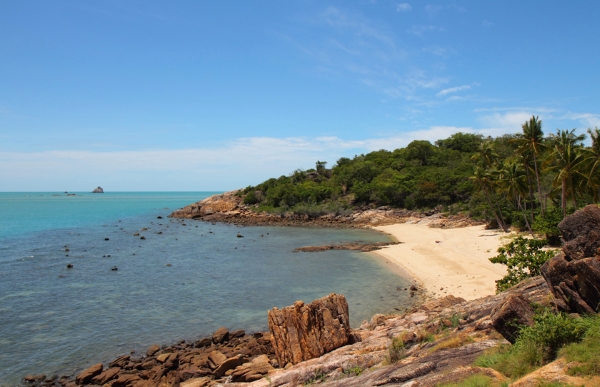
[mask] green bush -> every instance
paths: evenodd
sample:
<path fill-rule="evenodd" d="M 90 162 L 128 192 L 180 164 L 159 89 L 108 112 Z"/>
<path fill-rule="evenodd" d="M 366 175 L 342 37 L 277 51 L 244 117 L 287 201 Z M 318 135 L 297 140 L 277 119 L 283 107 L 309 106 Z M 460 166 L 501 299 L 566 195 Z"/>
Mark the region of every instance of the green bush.
<path fill-rule="evenodd" d="M 548 251 L 541 249 L 547 245 L 546 240 L 530 239 L 519 236 L 497 250 L 500 255 L 490 258 L 490 262 L 506 265 L 508 270 L 507 275 L 501 279 L 496 281 L 496 289 L 498 293 L 503 291 L 517 284 L 527 278 L 540 275 L 540 267 L 549 259 L 555 255 L 555 251 Z"/>
<path fill-rule="evenodd" d="M 591 328 L 587 331 L 583 339 L 580 343 L 574 343 L 567 346 L 560 351 L 559 355 L 565 357 L 568 362 L 577 362 L 579 364 L 569 369 L 568 374 L 573 375 L 581 376 L 596 375 L 600 375 L 600 316 L 594 316 Z"/>
<path fill-rule="evenodd" d="M 537 233 L 544 234 L 550 246 L 560 246 L 560 231 L 558 228 L 558 224 L 563 220 L 561 209 L 557 207 L 554 207 L 547 210 L 544 217 L 538 215 L 535 219 L 532 226 L 533 230 Z"/>
<path fill-rule="evenodd" d="M 600 319 L 596 317 L 575 318 L 565 314 L 552 312 L 546 309 L 534 315 L 534 326 L 524 326 L 520 331 L 518 339 L 513 346 L 507 345 L 499 347 L 487 353 L 476 360 L 476 365 L 483 367 L 489 367 L 494 369 L 506 376 L 512 378 L 520 377 L 555 359 L 559 350 L 568 344 L 581 341 L 592 327 L 597 326 Z"/>

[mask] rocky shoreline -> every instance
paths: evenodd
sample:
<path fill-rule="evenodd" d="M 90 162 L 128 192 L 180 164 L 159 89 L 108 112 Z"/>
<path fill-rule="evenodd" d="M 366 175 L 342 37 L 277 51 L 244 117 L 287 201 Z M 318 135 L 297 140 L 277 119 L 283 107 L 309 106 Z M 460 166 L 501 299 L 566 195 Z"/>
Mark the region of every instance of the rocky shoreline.
<path fill-rule="evenodd" d="M 479 221 L 460 215 L 443 215 L 437 210 L 421 212 L 385 207 L 374 208 L 364 207 L 347 214 L 330 214 L 318 216 L 311 216 L 289 212 L 277 214 L 264 212 L 257 212 L 257 207 L 243 204 L 243 196 L 236 190 L 212 196 L 175 211 L 169 216 L 173 218 L 195 219 L 210 222 L 219 222 L 247 226 L 302 226 L 348 228 L 360 228 L 410 222 L 427 222 L 431 227 L 448 228 L 464 227 L 485 224 L 485 222 Z"/>

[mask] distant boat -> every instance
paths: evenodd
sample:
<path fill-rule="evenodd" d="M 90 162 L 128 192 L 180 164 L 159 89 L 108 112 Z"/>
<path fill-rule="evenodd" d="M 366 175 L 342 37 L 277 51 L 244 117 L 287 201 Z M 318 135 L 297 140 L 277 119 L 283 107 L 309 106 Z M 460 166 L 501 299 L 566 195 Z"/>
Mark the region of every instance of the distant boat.
<path fill-rule="evenodd" d="M 102 189 L 99 185 L 97 188 L 92 191 L 92 193 L 104 193 L 103 188 Z"/>

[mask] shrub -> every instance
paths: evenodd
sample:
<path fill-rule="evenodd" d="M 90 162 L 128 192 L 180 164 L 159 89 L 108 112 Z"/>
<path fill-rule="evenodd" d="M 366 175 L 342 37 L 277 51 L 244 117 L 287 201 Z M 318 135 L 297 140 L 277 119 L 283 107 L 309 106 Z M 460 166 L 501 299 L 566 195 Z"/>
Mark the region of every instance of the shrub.
<path fill-rule="evenodd" d="M 518 236 L 510 242 L 498 249 L 498 255 L 489 259 L 493 263 L 498 263 L 506 265 L 508 270 L 507 275 L 501 279 L 496 281 L 496 289 L 498 293 L 503 291 L 517 284 L 526 278 L 540 275 L 540 267 L 549 259 L 555 255 L 554 251 L 541 250 L 547 244 L 546 240 L 528 239 Z"/>
<path fill-rule="evenodd" d="M 511 378 L 522 376 L 555 359 L 558 351 L 567 344 L 580 341 L 593 326 L 598 324 L 598 317 L 574 318 L 566 314 L 558 313 L 546 309 L 534 315 L 534 326 L 525 326 L 520 330 L 518 339 L 513 346 L 502 346 L 487 353 L 476 360 L 476 365 L 484 367 L 490 367 Z"/>
<path fill-rule="evenodd" d="M 558 224 L 563 219 L 561 210 L 557 207 L 547 210 L 544 217 L 538 215 L 535 219 L 532 226 L 533 230 L 537 233 L 544 234 L 550 246 L 560 246 L 560 231 L 558 228 Z"/>
<path fill-rule="evenodd" d="M 592 326 L 587 332 L 580 343 L 573 343 L 562 349 L 559 353 L 560 355 L 565 357 L 567 361 L 580 363 L 577 365 L 569 369 L 568 374 L 581 376 L 590 375 L 600 375 L 600 319 L 599 315 L 594 317 L 595 322 L 591 324 Z"/>

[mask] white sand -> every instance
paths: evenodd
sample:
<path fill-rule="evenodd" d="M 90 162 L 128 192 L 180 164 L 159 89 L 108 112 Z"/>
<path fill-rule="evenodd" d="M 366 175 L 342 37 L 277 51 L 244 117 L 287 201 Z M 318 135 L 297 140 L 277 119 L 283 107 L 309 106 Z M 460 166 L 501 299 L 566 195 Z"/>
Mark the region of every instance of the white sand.
<path fill-rule="evenodd" d="M 389 246 L 373 252 L 391 261 L 406 271 L 425 287 L 430 294 L 437 296 L 452 295 L 470 300 L 489 295 L 495 294 L 495 280 L 502 278 L 506 273 L 505 265 L 493 264 L 488 260 L 497 254 L 497 248 L 507 242 L 504 232 L 493 230 L 485 230 L 483 226 L 448 229 L 430 228 L 426 225 L 412 224 L 406 223 L 375 227 L 373 229 L 390 234 L 402 243 L 398 245 Z"/>

